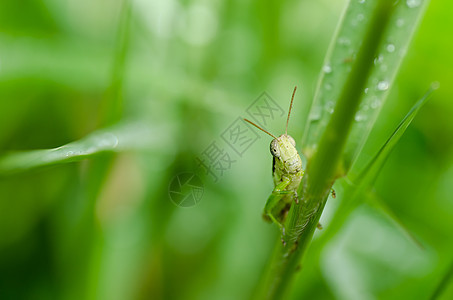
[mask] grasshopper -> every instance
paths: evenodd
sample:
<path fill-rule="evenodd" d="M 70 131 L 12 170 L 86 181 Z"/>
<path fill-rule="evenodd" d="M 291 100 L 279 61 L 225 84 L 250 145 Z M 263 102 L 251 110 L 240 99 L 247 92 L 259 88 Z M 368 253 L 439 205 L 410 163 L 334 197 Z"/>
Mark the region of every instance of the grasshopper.
<path fill-rule="evenodd" d="M 297 87 L 295 87 L 292 96 L 288 113 L 285 133 L 277 137 L 262 128 L 249 120 L 243 119 L 247 122 L 273 137 L 270 146 L 270 151 L 273 157 L 273 163 L 272 170 L 273 174 L 274 188 L 265 205 L 263 214 L 263 218 L 269 222 L 273 222 L 279 226 L 283 234 L 285 233 L 283 224 L 293 201 L 298 202 L 297 190 L 301 182 L 304 172 L 302 168 L 302 162 L 297 150 L 295 141 L 291 136 L 287 134 L 289 120 L 291 112 L 294 97 Z"/>

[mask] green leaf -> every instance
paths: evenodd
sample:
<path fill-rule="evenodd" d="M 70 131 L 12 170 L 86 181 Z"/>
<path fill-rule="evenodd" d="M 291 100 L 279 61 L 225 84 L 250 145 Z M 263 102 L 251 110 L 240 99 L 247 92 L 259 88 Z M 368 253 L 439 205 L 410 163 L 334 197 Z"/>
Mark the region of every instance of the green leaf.
<path fill-rule="evenodd" d="M 310 254 L 307 260 L 307 268 L 312 268 L 319 260 L 322 248 L 335 234 L 339 232 L 351 213 L 357 206 L 366 201 L 383 212 L 387 216 L 391 219 L 406 236 L 421 248 L 423 248 L 422 244 L 416 238 L 405 226 L 399 219 L 376 195 L 371 188 L 383 165 L 393 149 L 420 109 L 426 103 L 433 91 L 437 88 L 437 84 L 433 84 L 428 92 L 418 101 L 414 105 L 410 110 L 374 157 L 362 171 L 360 174 L 352 179 L 349 177 L 340 178 L 340 183 L 344 188 L 342 195 L 342 200 L 332 219 L 323 231 L 319 238 L 314 241 Z"/>
<path fill-rule="evenodd" d="M 385 162 L 391 152 L 421 108 L 425 104 L 432 94 L 433 91 L 438 88 L 438 83 L 433 83 L 429 90 L 425 94 L 421 99 L 417 101 L 399 124 L 391 135 L 373 158 L 363 170 L 356 176 L 351 176 L 350 178 L 353 183 L 359 187 L 364 186 L 371 186 L 374 182 Z"/>
<path fill-rule="evenodd" d="M 310 242 L 323 210 L 333 183 L 338 176 L 338 166 L 342 163 L 341 158 L 356 113 L 359 107 L 362 92 L 373 65 L 373 58 L 376 53 L 393 14 L 394 8 L 391 2 L 383 0 L 377 3 L 369 13 L 370 21 L 367 26 L 364 36 L 359 37 L 363 39 L 358 52 L 339 95 L 332 117 L 328 119 L 326 130 L 320 135 L 318 148 L 308 160 L 305 174 L 297 191 L 303 201 L 292 204 L 285 223 L 286 233 L 283 237 L 285 246 L 277 246 L 277 254 L 271 263 L 273 275 L 268 284 L 269 288 L 267 294 L 269 299 L 281 299 L 288 290 L 287 288 Z"/>
<path fill-rule="evenodd" d="M 152 149 L 152 147 L 161 147 L 165 148 L 169 143 L 168 135 L 160 134 L 167 131 L 160 128 L 153 128 L 141 123 L 136 123 L 132 124 L 120 124 L 107 129 L 98 130 L 79 140 L 53 149 L 48 149 L 24 151 L 18 151 L 0 156 L 0 175 L 5 175 L 29 170 L 34 168 L 61 163 L 66 163 L 81 160 L 103 152 L 116 152 L 129 150 L 146 149 Z"/>
<path fill-rule="evenodd" d="M 412 1 L 395 1 L 394 10 L 389 21 L 390 26 L 386 28 L 380 45 L 374 60 L 374 64 L 364 89 L 361 93 L 362 98 L 359 109 L 355 116 L 355 121 L 351 129 L 346 147 L 342 157 L 342 173 L 346 174 L 366 140 L 385 100 L 416 28 L 419 20 L 429 1 L 417 0 Z M 304 155 L 310 159 L 317 147 L 321 136 L 325 130 L 336 105 L 338 99 L 362 42 L 362 37 L 372 12 L 378 1 L 352 0 L 349 5 L 344 15 L 341 26 L 331 46 L 326 58 L 312 105 L 302 142 Z"/>
<path fill-rule="evenodd" d="M 343 201 L 334 216 L 323 237 L 327 240 L 340 229 L 347 218 L 354 209 L 366 199 L 370 199 L 371 189 L 378 175 L 389 155 L 421 108 L 427 101 L 430 97 L 432 93 L 438 86 L 436 82 L 431 87 L 420 100 L 416 102 L 380 149 L 363 170 L 357 176 L 346 178 L 346 187 L 344 192 Z M 394 221 L 401 226 L 399 227 L 418 244 L 420 244 L 407 229 L 403 226 L 401 222 L 383 203 L 372 196 L 372 203 L 383 211 Z"/>

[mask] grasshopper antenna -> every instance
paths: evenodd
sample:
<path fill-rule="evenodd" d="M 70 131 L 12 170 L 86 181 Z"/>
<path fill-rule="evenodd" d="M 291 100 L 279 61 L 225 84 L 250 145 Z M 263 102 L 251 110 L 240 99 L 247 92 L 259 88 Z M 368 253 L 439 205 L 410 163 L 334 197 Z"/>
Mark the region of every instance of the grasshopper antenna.
<path fill-rule="evenodd" d="M 244 118 L 244 122 L 245 121 L 256 127 L 262 131 L 266 133 L 276 139 L 278 138 L 276 137 L 272 134 L 262 128 L 249 120 Z"/>
<path fill-rule="evenodd" d="M 292 96 L 290 104 L 290 106 L 288 114 L 286 126 L 285 135 L 287 135 L 287 132 L 289 120 L 291 112 L 294 96 L 297 88 L 297 86 L 295 86 Z"/>

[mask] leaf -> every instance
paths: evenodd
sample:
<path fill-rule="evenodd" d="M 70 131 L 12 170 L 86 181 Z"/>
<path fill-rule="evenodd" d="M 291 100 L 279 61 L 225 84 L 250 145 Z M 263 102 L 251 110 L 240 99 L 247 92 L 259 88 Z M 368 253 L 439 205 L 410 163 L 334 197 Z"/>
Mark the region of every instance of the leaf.
<path fill-rule="evenodd" d="M 367 82 L 371 82 L 376 73 L 374 59 L 382 50 L 383 45 L 388 43 L 389 35 L 402 11 L 407 10 L 402 2 L 395 3 L 389 0 L 367 1 L 351 1 L 333 47 L 333 54 L 328 56 L 330 63 L 324 67 L 324 72 L 330 74 L 322 77 L 314 102 L 304 139 L 304 152 L 308 160 L 305 174 L 297 191 L 303 201 L 292 204 L 287 216 L 282 244 L 277 245 L 276 254 L 270 263 L 272 272 L 267 283 L 268 289 L 266 293 L 268 299 L 282 299 L 287 292 L 289 284 L 299 263 L 311 241 L 333 183 L 337 178 L 348 170 L 352 161 L 349 156 L 354 157 L 359 151 L 374 121 L 364 120 L 365 127 L 352 127 L 361 104 Z M 422 2 L 417 1 L 415 7 L 411 1 L 410 6 L 416 13 L 409 23 L 410 33 L 415 29 L 416 21 L 422 10 L 418 8 Z M 349 151 L 345 151 L 349 146 L 350 134 L 356 128 L 366 136 L 360 135 L 352 140 L 359 143 Z M 387 76 L 383 80 L 391 82 L 397 68 L 390 66 L 384 71 Z M 339 86 L 329 87 L 324 84 L 329 76 L 336 80 L 331 81 Z M 360 189 L 354 189 L 350 199 L 355 199 Z M 359 15 L 361 20 L 367 20 L 361 27 L 356 22 Z M 411 34 L 405 29 L 406 38 L 402 39 L 408 42 Z M 380 84 L 379 90 L 385 91 L 389 88 Z M 341 40 L 343 33 L 347 33 L 346 40 Z M 326 106 L 330 100 L 334 107 Z M 378 106 L 373 114 L 377 116 Z M 390 68 L 394 73 L 386 73 Z M 401 56 L 396 62 L 401 61 Z"/>
<path fill-rule="evenodd" d="M 391 152 L 421 108 L 427 101 L 430 97 L 433 91 L 438 88 L 438 83 L 433 83 L 428 91 L 423 95 L 421 99 L 417 101 L 399 124 L 391 135 L 373 158 L 358 176 L 350 178 L 353 183 L 360 187 L 365 185 L 368 186 L 372 185 L 374 182 L 390 153 Z"/>
<path fill-rule="evenodd" d="M 357 58 L 353 63 L 340 94 L 334 112 L 329 120 L 326 128 L 319 140 L 319 147 L 307 163 L 306 172 L 296 192 L 301 196 L 302 201 L 292 204 L 285 223 L 286 232 L 283 238 L 284 246 L 278 246 L 279 257 L 271 262 L 274 272 L 274 276 L 268 284 L 269 290 L 267 294 L 269 299 L 281 299 L 288 290 L 288 285 L 299 263 L 311 241 L 333 183 L 337 177 L 343 151 L 361 99 L 361 93 L 372 68 L 374 55 L 377 51 L 385 31 L 389 24 L 394 8 L 392 2 L 384 1 L 378 1 L 375 8 L 370 12 L 370 21 L 367 27 L 357 54 Z"/>
<path fill-rule="evenodd" d="M 169 142 L 168 135 L 159 134 L 167 130 L 153 128 L 141 123 L 133 124 L 122 124 L 106 129 L 99 130 L 94 132 L 82 139 L 53 149 L 47 149 L 24 151 L 18 151 L 7 154 L 0 157 L 0 175 L 5 175 L 20 172 L 39 167 L 61 163 L 66 163 L 81 160 L 103 152 L 116 152 L 135 149 L 149 149 L 154 146 L 163 147 L 168 146 Z"/>
<path fill-rule="evenodd" d="M 398 69 L 404 57 L 408 46 L 417 24 L 429 1 L 417 0 L 411 1 L 396 1 L 393 13 L 389 21 L 390 25 L 385 30 L 383 38 L 374 61 L 374 65 L 361 96 L 362 100 L 358 111 L 355 116 L 355 121 L 351 129 L 346 147 L 342 157 L 343 174 L 347 172 L 363 146 L 383 105 Z M 317 147 L 321 136 L 325 130 L 350 70 L 362 41 L 362 37 L 372 11 L 378 1 L 352 0 L 349 5 L 344 15 L 341 26 L 331 46 L 325 61 L 306 126 L 302 143 L 304 155 L 310 159 Z"/>
<path fill-rule="evenodd" d="M 361 172 L 357 176 L 350 178 L 345 178 L 346 186 L 342 202 L 330 224 L 323 237 L 327 239 L 338 231 L 349 215 L 357 206 L 370 196 L 371 189 L 385 162 L 396 145 L 421 108 L 430 97 L 433 91 L 439 86 L 435 82 L 420 100 L 416 102 L 373 158 Z M 402 224 L 400 220 L 380 201 L 372 195 L 373 204 L 383 211 L 396 223 L 400 225 L 400 229 L 413 239 L 417 244 L 421 245 L 406 228 Z"/>

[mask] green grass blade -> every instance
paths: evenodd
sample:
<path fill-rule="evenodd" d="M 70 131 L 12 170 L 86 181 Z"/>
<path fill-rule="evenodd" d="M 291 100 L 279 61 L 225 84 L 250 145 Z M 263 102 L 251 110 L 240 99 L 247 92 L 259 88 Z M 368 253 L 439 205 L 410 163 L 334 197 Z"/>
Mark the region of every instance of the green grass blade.
<path fill-rule="evenodd" d="M 373 58 L 376 53 L 394 8 L 391 2 L 384 0 L 378 2 L 369 13 L 370 21 L 364 35 L 356 58 L 341 90 L 334 112 L 329 120 L 325 130 L 320 139 L 318 147 L 314 153 L 309 159 L 303 180 L 299 187 L 298 192 L 302 200 L 297 204 L 293 203 L 285 224 L 286 229 L 285 246 L 278 245 L 277 254 L 271 263 L 271 276 L 266 297 L 270 299 L 282 299 L 287 292 L 289 284 L 310 242 L 321 215 L 332 185 L 338 175 L 338 169 L 349 132 L 354 120 L 354 116 L 359 106 L 361 94 L 373 64 Z"/>
<path fill-rule="evenodd" d="M 150 127 L 147 125 L 139 123 L 133 124 L 122 124 L 106 129 L 96 131 L 82 139 L 53 149 L 47 149 L 11 152 L 0 157 L 0 175 L 6 175 L 21 172 L 40 167 L 62 163 L 67 163 L 84 159 L 98 154 L 104 152 L 117 152 L 129 150 L 149 149 L 156 146 L 163 147 L 169 144 L 169 139 L 160 132 L 165 132 L 165 130 Z"/>
<path fill-rule="evenodd" d="M 417 101 L 392 133 L 385 143 L 359 175 L 350 180 L 352 176 L 342 178 L 344 189 L 342 202 L 330 223 L 324 230 L 323 234 L 317 239 L 311 252 L 309 265 L 316 264 L 319 260 L 319 256 L 323 247 L 341 228 L 351 213 L 357 206 L 366 201 L 380 210 L 393 221 L 404 234 L 419 247 L 423 249 L 423 246 L 404 224 L 371 190 L 372 185 L 376 179 L 386 160 L 416 115 L 430 97 L 433 91 L 437 88 L 437 84 L 433 84 L 421 99 Z"/>
<path fill-rule="evenodd" d="M 130 29 L 132 5 L 130 0 L 124 0 L 122 4 L 122 10 L 119 23 L 115 50 L 110 81 L 110 85 L 103 99 L 102 106 L 103 111 L 102 114 L 101 126 L 110 126 L 120 121 L 122 116 L 123 108 L 123 98 L 122 94 L 124 82 L 127 53 L 128 52 L 130 36 Z"/>
<path fill-rule="evenodd" d="M 421 99 L 417 101 L 399 124 L 391 135 L 377 153 L 364 169 L 360 172 L 358 176 L 351 176 L 351 181 L 355 184 L 360 187 L 365 185 L 369 187 L 373 184 L 380 171 L 389 155 L 415 117 L 419 111 L 423 106 L 429 99 L 433 91 L 438 88 L 437 83 L 434 83 Z"/>
<path fill-rule="evenodd" d="M 324 233 L 322 238 L 327 241 L 339 230 L 352 211 L 366 199 L 378 175 L 389 155 L 417 114 L 430 97 L 432 93 L 437 87 L 434 83 L 421 99 L 416 102 L 373 158 L 361 172 L 356 177 L 346 179 L 347 184 L 344 193 L 343 201 L 336 212 L 334 217 Z M 378 207 L 388 215 L 396 223 L 402 225 L 400 220 L 386 208 L 384 204 L 373 200 L 373 204 Z M 403 225 L 399 228 L 409 236 L 414 237 Z M 412 238 L 417 245 L 421 243 Z"/>
<path fill-rule="evenodd" d="M 385 100 L 410 42 L 419 20 L 429 1 L 395 1 L 393 14 L 386 29 L 374 60 L 374 65 L 366 84 L 361 93 L 362 100 L 358 111 L 342 158 L 343 162 L 343 174 L 347 172 L 366 140 Z M 377 1 L 359 1 L 355 0 L 350 2 L 343 19 L 341 27 L 332 43 L 324 65 L 306 127 L 303 140 L 303 151 L 307 158 L 311 157 L 316 149 L 321 136 L 326 129 L 329 120 L 350 70 L 361 43 L 361 38 L 370 15 L 375 6 Z"/>

